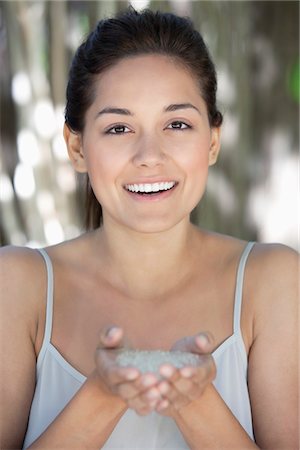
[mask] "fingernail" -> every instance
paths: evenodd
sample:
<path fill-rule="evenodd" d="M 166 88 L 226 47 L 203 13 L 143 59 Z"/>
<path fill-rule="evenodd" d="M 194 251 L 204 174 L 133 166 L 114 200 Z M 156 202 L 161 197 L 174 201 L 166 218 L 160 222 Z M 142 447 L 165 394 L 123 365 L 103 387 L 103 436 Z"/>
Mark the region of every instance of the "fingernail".
<path fill-rule="evenodd" d="M 130 381 L 135 380 L 138 376 L 138 372 L 134 371 L 128 371 L 125 376 L 126 379 Z"/>
<path fill-rule="evenodd" d="M 188 367 L 185 367 L 181 369 L 181 372 L 182 376 L 188 378 L 192 376 L 193 375 L 193 371 L 192 369 Z"/>
<path fill-rule="evenodd" d="M 113 338 L 118 331 L 120 329 L 117 327 L 112 327 L 108 329 L 106 333 L 106 338 L 111 339 Z"/>
<path fill-rule="evenodd" d="M 206 335 L 202 334 L 200 335 L 198 335 L 196 339 L 197 339 L 197 342 L 201 347 L 205 347 L 209 342 L 208 337 Z"/>
<path fill-rule="evenodd" d="M 170 388 L 168 383 L 166 382 L 162 382 L 158 387 L 159 390 L 161 394 L 166 394 L 168 392 Z"/>
<path fill-rule="evenodd" d="M 142 379 L 142 383 L 144 387 L 148 387 L 155 384 L 157 380 L 152 377 L 146 376 Z"/>
<path fill-rule="evenodd" d="M 169 406 L 169 402 L 168 400 L 164 400 L 158 405 L 157 410 L 160 411 L 161 411 Z"/>
<path fill-rule="evenodd" d="M 152 400 L 157 399 L 161 396 L 160 395 L 159 392 L 155 389 L 152 389 L 148 391 L 146 395 L 148 396 L 146 397 Z"/>
<path fill-rule="evenodd" d="M 166 366 L 162 366 L 160 369 L 160 371 L 161 375 L 162 375 L 168 378 L 172 376 L 174 373 L 174 371 L 172 367 Z"/>

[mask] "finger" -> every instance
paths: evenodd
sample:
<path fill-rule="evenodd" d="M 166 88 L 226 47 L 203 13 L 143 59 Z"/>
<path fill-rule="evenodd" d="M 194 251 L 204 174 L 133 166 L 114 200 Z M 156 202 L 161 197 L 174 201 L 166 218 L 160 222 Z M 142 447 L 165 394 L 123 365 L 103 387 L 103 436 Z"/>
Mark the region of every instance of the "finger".
<path fill-rule="evenodd" d="M 120 391 L 122 395 L 128 399 L 138 395 L 142 395 L 146 393 L 157 384 L 157 378 L 153 373 L 145 374 L 139 374 L 138 377 L 133 378 L 133 375 L 138 370 L 132 367 L 131 372 L 124 373 L 124 367 L 121 374 L 127 379 L 127 384 L 124 378 L 120 383 Z M 130 383 L 130 393 L 126 393 L 124 390 Z M 149 398 L 154 398 L 151 393 Z M 146 395 L 145 400 L 148 399 Z"/>
<path fill-rule="evenodd" d="M 185 405 L 191 401 L 191 399 L 189 393 L 192 387 L 193 383 L 189 382 L 183 379 L 181 383 L 178 379 L 176 383 L 177 384 L 169 384 L 168 390 L 167 388 L 162 398 L 162 400 L 167 400 L 169 405 L 175 409 L 177 409 Z M 182 391 L 177 389 L 179 388 L 177 387 L 182 387 Z M 160 405 L 160 410 L 162 406 L 163 405 Z M 187 384 L 184 387 L 183 384 Z M 160 388 L 163 390 L 165 389 Z"/>
<path fill-rule="evenodd" d="M 161 394 L 159 389 L 155 386 L 148 389 L 140 394 L 141 399 L 146 403 L 157 403 L 160 399 L 161 401 Z"/>
<path fill-rule="evenodd" d="M 135 382 L 140 376 L 141 375 L 137 368 L 129 367 L 120 367 L 114 363 L 111 363 L 106 365 L 102 371 L 103 374 L 111 386 L 112 385 L 116 385 L 127 382 Z"/>
<path fill-rule="evenodd" d="M 159 380 L 157 376 L 153 373 L 148 372 L 148 373 L 141 374 L 143 375 L 136 381 L 136 385 L 137 387 L 140 391 L 144 391 L 156 385 L 158 385 L 157 384 Z"/>
<path fill-rule="evenodd" d="M 158 379 L 155 375 L 151 373 L 143 374 L 144 375 L 139 374 L 139 376 L 134 379 L 132 375 L 127 373 L 126 376 L 127 380 L 125 382 L 124 378 L 116 387 L 117 392 L 126 400 L 139 396 L 143 399 L 145 403 L 148 403 L 159 398 L 160 394 L 157 388 Z M 133 368 L 133 372 L 137 370 Z M 118 382 L 117 376 L 116 381 Z"/>
<path fill-rule="evenodd" d="M 176 396 L 180 396 L 182 395 L 190 397 L 190 392 L 193 391 L 196 386 L 194 380 L 191 378 L 194 374 L 194 368 L 191 368 L 191 371 L 189 371 L 189 376 L 183 376 L 180 371 L 176 371 L 172 376 L 170 376 L 168 380 L 164 380 L 159 383 L 158 389 L 162 396 L 168 399 L 173 402 Z M 190 369 L 189 367 L 185 369 Z"/>
<path fill-rule="evenodd" d="M 159 380 L 158 379 L 156 375 L 152 373 L 146 373 L 137 379 L 134 383 L 137 393 L 138 393 L 145 403 L 152 403 L 157 401 L 161 396 L 159 391 L 157 388 Z"/>
<path fill-rule="evenodd" d="M 201 355 L 201 364 L 192 375 L 191 377 L 193 381 L 200 384 L 205 385 L 211 382 L 215 379 L 216 373 L 216 366 L 214 360 L 211 356 L 207 355 L 203 355 L 202 357 Z M 183 373 L 184 375 L 184 369 L 180 369 Z"/>
<path fill-rule="evenodd" d="M 214 348 L 214 339 L 213 335 L 209 332 L 204 332 L 206 333 L 200 333 L 195 336 L 195 343 L 198 348 L 198 353 L 200 349 L 201 354 L 209 354 L 213 352 Z"/>
<path fill-rule="evenodd" d="M 133 382 L 123 382 L 115 386 L 115 390 L 118 395 L 119 395 L 126 401 L 133 399 L 138 396 L 140 392 L 138 390 Z"/>
<path fill-rule="evenodd" d="M 170 401 L 165 398 L 163 398 L 156 406 L 156 408 L 155 408 L 158 413 L 166 414 L 168 413 L 167 409 L 168 410 L 170 406 Z"/>
<path fill-rule="evenodd" d="M 180 384 L 181 375 L 179 370 L 169 364 L 165 364 L 160 367 L 160 374 L 166 379 L 159 383 L 158 388 L 160 392 L 164 399 L 167 399 L 169 403 L 176 408 L 187 402 L 189 399 L 185 398 L 186 396 L 179 390 L 177 388 Z M 188 380 L 182 379 L 182 383 L 181 383 L 183 391 L 188 390 L 188 385 L 192 385 L 192 382 Z M 160 410 L 162 407 L 160 405 Z"/>
<path fill-rule="evenodd" d="M 101 331 L 100 336 L 100 340 L 98 346 L 98 348 L 119 348 L 123 346 L 123 331 L 120 327 L 114 326 L 108 326 L 110 327 L 106 327 Z"/>
<path fill-rule="evenodd" d="M 185 351 L 187 352 L 201 354 L 212 353 L 214 345 L 214 340 L 212 335 L 208 332 L 203 332 L 193 336 L 188 336 L 175 343 L 171 350 Z"/>
<path fill-rule="evenodd" d="M 143 415 L 147 414 L 152 411 L 156 408 L 158 402 L 161 398 L 160 395 L 155 392 L 150 392 L 158 389 L 154 388 L 150 388 L 150 391 L 147 391 L 143 393 L 139 393 L 138 395 L 131 397 L 126 400 L 127 404 L 130 408 L 135 410 L 138 414 Z"/>
<path fill-rule="evenodd" d="M 150 413 L 155 410 L 157 404 L 155 400 L 155 402 L 144 402 L 141 398 L 137 397 L 127 401 L 127 404 L 129 408 L 134 410 L 137 414 L 144 416 Z"/>
<path fill-rule="evenodd" d="M 189 378 L 181 376 L 181 378 L 180 376 L 174 384 L 173 382 L 173 387 L 181 397 L 185 398 L 187 402 L 192 400 L 198 397 L 202 394 L 203 390 L 203 386 L 202 384 L 196 383 L 194 378 L 190 377 Z"/>
<path fill-rule="evenodd" d="M 205 387 L 208 383 L 208 378 L 204 376 L 204 371 L 200 369 L 201 375 L 198 374 L 199 369 L 194 367 L 185 367 L 172 373 L 169 367 L 166 365 L 160 369 L 163 374 L 168 375 L 168 380 L 166 379 L 159 383 L 158 388 L 163 398 L 167 399 L 170 405 L 176 409 L 177 409 L 185 405 L 202 394 Z"/>
<path fill-rule="evenodd" d="M 160 375 L 164 378 L 170 382 L 174 382 L 180 375 L 179 371 L 177 368 L 170 364 L 164 364 L 160 366 L 159 371 Z"/>

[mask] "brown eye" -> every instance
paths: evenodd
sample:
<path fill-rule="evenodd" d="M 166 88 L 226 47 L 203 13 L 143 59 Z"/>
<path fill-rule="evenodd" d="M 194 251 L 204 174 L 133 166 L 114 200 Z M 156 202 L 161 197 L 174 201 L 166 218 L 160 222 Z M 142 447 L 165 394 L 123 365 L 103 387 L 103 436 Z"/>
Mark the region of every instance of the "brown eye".
<path fill-rule="evenodd" d="M 124 134 L 130 132 L 130 129 L 124 125 L 117 125 L 111 128 L 106 131 L 107 134 Z"/>
<path fill-rule="evenodd" d="M 173 122 L 166 128 L 171 129 L 178 130 L 182 130 L 187 129 L 192 127 L 181 121 L 175 121 Z"/>

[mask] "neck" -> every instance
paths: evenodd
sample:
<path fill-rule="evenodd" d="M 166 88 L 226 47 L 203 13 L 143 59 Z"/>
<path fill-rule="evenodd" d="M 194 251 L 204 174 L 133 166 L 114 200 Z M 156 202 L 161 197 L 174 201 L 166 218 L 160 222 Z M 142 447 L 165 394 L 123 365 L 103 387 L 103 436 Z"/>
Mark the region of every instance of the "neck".
<path fill-rule="evenodd" d="M 178 224 L 171 229 L 158 233 L 141 233 L 121 227 L 115 224 L 103 225 L 98 234 L 101 252 L 107 273 L 114 284 L 131 298 L 153 298 L 154 294 L 158 296 L 173 290 L 185 280 L 193 264 L 192 251 L 199 235 L 193 225 L 186 221 Z"/>

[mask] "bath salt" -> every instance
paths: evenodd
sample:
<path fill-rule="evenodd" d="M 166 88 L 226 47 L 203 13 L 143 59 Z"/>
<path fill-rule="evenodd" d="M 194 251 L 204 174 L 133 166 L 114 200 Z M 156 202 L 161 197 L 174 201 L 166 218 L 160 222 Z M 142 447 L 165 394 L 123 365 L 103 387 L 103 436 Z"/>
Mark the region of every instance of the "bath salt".
<path fill-rule="evenodd" d="M 181 368 L 185 366 L 199 366 L 200 358 L 198 355 L 187 352 L 177 351 L 168 352 L 170 351 L 152 350 L 123 350 L 117 357 L 117 363 L 123 367 L 136 367 L 141 373 L 150 372 L 158 372 L 161 365 L 166 364 L 171 364 L 177 368 Z"/>

